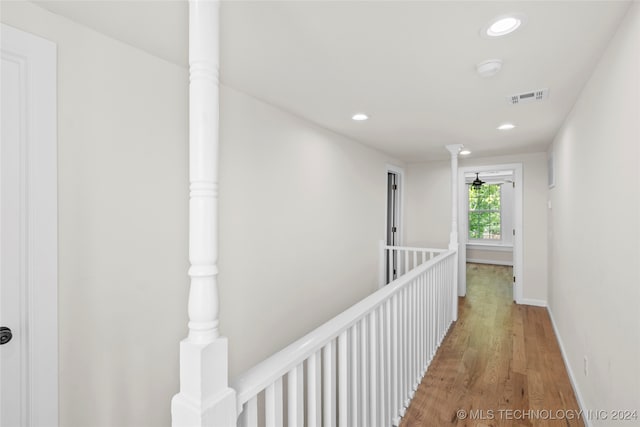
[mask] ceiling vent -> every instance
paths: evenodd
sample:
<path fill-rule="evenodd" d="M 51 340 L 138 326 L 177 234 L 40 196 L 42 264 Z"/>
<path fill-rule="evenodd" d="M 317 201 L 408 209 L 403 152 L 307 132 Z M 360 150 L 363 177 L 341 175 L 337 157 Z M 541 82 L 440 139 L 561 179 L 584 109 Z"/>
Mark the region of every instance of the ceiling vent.
<path fill-rule="evenodd" d="M 545 88 L 533 91 L 516 94 L 507 97 L 507 101 L 511 104 L 516 105 L 525 103 L 541 101 L 547 98 L 549 90 Z"/>

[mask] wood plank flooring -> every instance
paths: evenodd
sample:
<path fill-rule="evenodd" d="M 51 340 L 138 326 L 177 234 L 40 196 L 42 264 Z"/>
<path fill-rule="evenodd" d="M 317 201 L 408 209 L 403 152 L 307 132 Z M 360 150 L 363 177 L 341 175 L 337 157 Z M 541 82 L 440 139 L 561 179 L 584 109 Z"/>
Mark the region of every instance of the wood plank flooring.
<path fill-rule="evenodd" d="M 512 267 L 475 264 L 469 264 L 467 268 L 467 296 L 460 299 L 459 318 L 449 332 L 434 358 L 401 423 L 401 427 L 433 426 L 510 427 L 585 426 L 579 415 L 579 410 L 546 308 L 515 305 L 512 296 Z"/>

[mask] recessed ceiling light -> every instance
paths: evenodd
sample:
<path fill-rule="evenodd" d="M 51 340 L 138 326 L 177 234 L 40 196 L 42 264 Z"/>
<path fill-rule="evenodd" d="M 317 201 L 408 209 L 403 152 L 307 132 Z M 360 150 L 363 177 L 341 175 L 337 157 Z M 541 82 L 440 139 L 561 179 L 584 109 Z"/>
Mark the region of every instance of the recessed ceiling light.
<path fill-rule="evenodd" d="M 460 150 L 460 155 L 467 155 L 471 154 L 471 151 L 466 149 L 465 149 L 461 151 Z"/>
<path fill-rule="evenodd" d="M 521 21 L 517 18 L 513 17 L 506 17 L 496 21 L 489 27 L 487 31 L 487 35 L 492 36 L 502 36 L 510 33 L 514 31 L 521 25 Z"/>
<path fill-rule="evenodd" d="M 515 128 L 516 127 L 514 124 L 510 123 L 504 123 L 497 127 L 498 130 L 510 130 Z"/>
<path fill-rule="evenodd" d="M 486 26 L 482 29 L 481 35 L 484 37 L 500 37 L 511 33 L 515 31 L 523 25 L 525 21 L 524 15 L 518 14 L 512 14 L 508 15 L 502 15 L 495 18 Z"/>
<path fill-rule="evenodd" d="M 502 65 L 502 61 L 499 59 L 491 59 L 478 63 L 476 66 L 476 70 L 478 74 L 482 77 L 490 77 L 496 75 L 501 69 Z"/>
<path fill-rule="evenodd" d="M 366 114 L 362 113 L 357 113 L 353 115 L 352 118 L 355 121 L 364 121 L 368 119 L 369 118 Z"/>

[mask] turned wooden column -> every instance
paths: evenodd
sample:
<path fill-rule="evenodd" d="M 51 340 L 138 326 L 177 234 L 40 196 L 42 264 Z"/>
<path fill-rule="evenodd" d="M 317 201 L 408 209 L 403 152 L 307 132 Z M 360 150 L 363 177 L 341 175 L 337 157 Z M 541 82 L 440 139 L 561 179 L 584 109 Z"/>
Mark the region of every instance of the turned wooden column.
<path fill-rule="evenodd" d="M 226 338 L 219 336 L 219 301 L 217 284 L 218 266 L 218 215 L 217 211 L 218 191 L 219 111 L 219 13 L 220 5 L 218 0 L 189 0 L 189 7 L 189 179 L 190 183 L 189 218 L 189 234 L 190 286 L 188 302 L 188 336 L 180 343 L 180 392 L 172 399 L 172 422 L 174 426 L 235 426 L 237 417 L 235 392 L 228 387 L 228 346 Z"/>
<path fill-rule="evenodd" d="M 457 320 L 458 304 L 458 264 L 459 260 L 458 253 L 459 250 L 465 250 L 465 248 L 459 249 L 458 222 L 458 156 L 463 147 L 462 143 L 461 144 L 447 145 L 446 149 L 450 152 L 451 158 L 451 229 L 450 233 L 449 250 L 456 250 L 454 271 L 453 302 L 453 321 Z"/>

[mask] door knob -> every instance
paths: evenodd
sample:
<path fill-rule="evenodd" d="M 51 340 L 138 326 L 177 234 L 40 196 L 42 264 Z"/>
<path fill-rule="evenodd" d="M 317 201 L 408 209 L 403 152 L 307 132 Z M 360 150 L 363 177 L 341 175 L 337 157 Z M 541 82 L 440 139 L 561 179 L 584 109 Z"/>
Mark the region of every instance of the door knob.
<path fill-rule="evenodd" d="M 1 328 L 0 326 L 0 345 L 3 345 L 9 342 L 12 338 L 12 332 L 10 328 L 2 326 Z"/>

